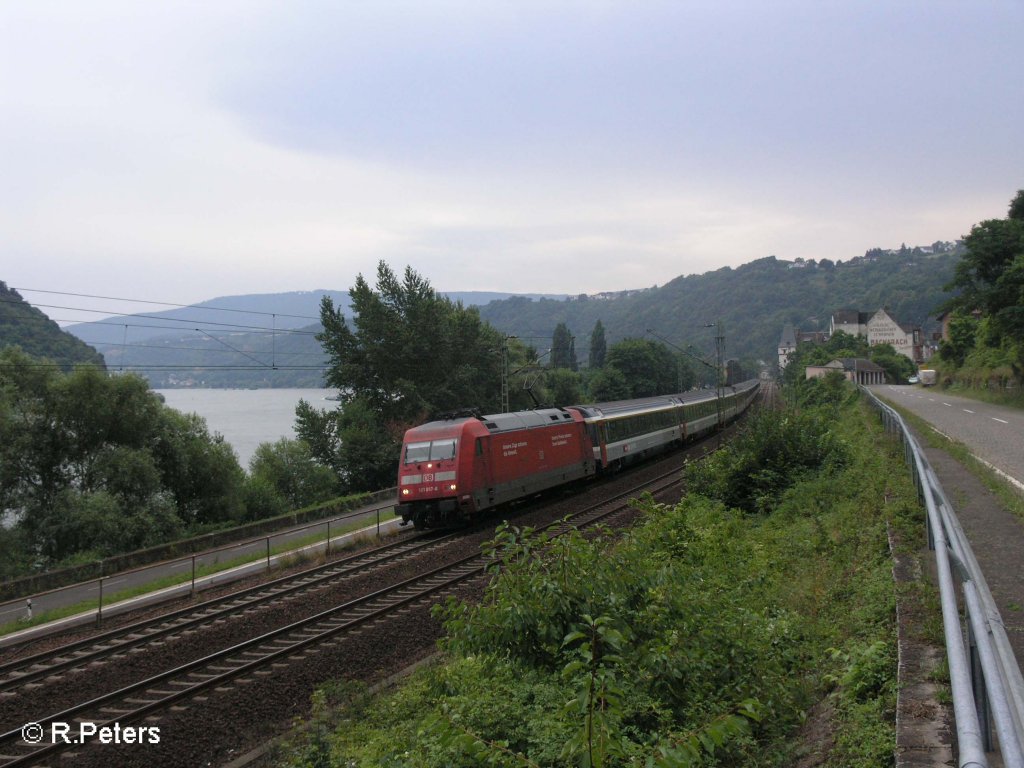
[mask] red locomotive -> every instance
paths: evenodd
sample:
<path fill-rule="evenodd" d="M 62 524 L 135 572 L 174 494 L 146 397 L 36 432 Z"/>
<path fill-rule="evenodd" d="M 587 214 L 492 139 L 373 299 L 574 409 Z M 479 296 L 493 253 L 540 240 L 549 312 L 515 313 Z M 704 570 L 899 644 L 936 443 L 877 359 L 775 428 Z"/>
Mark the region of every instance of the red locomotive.
<path fill-rule="evenodd" d="M 595 474 L 595 460 L 582 415 L 578 411 L 566 409 L 543 409 L 539 410 L 479 417 L 467 417 L 431 422 L 407 431 L 403 445 L 399 471 L 399 510 L 404 520 L 412 520 L 418 528 L 444 526 L 459 520 L 468 520 L 482 510 Z"/>
<path fill-rule="evenodd" d="M 750 404 L 759 389 L 757 380 L 726 388 L 720 401 L 715 390 L 639 400 L 481 416 L 465 416 L 432 421 L 405 432 L 398 476 L 398 510 L 405 522 L 412 521 L 417 528 L 443 527 L 470 520 L 483 510 L 585 478 L 698 436 L 736 418 Z"/>

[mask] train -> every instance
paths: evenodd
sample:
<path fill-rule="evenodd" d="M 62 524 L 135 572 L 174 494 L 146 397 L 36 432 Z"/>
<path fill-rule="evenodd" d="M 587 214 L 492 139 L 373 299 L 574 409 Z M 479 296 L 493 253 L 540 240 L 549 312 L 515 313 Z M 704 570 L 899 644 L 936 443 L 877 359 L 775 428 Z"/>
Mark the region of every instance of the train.
<path fill-rule="evenodd" d="M 399 461 L 397 510 L 403 525 L 412 522 L 417 529 L 444 528 L 465 525 L 492 509 L 560 486 L 584 481 L 708 433 L 740 416 L 759 392 L 759 382 L 755 379 L 723 388 L 720 403 L 718 390 L 703 390 L 667 396 L 488 415 L 452 415 L 406 430 Z"/>

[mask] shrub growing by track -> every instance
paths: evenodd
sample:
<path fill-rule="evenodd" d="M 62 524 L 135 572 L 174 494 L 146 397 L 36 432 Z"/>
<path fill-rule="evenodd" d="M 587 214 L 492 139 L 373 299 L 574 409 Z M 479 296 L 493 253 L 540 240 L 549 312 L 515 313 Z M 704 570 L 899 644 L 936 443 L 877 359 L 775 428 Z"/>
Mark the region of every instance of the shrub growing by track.
<path fill-rule="evenodd" d="M 372 702 L 346 688 L 330 708 L 330 688 L 318 695 L 317 717 L 337 721 L 337 728 L 296 747 L 288 765 L 524 766 L 529 765 L 735 765 L 792 766 L 805 749 L 799 728 L 809 710 L 831 712 L 827 756 L 810 765 L 875 766 L 892 762 L 895 664 L 892 585 L 885 527 L 886 516 L 901 524 L 918 514 L 915 495 L 898 462 L 891 474 L 871 421 L 858 407 L 847 405 L 836 422 L 821 413 L 764 415 L 731 452 L 732 459 L 716 459 L 698 473 L 704 489 L 725 487 L 719 473 L 740 480 L 763 472 L 772 440 L 780 453 L 802 463 L 791 484 L 753 482 L 744 499 L 773 499 L 753 506 L 758 516 L 695 492 L 671 507 L 642 499 L 645 521 L 623 537 L 570 535 L 551 542 L 505 526 L 492 544 L 497 563 L 481 604 L 448 603 L 440 612 L 446 623 L 445 662 L 423 671 L 399 691 Z"/>

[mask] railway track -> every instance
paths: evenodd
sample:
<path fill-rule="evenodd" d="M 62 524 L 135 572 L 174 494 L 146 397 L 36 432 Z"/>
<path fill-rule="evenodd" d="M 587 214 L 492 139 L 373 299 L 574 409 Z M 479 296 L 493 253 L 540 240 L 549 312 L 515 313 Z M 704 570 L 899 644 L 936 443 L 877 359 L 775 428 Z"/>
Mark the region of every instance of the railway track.
<path fill-rule="evenodd" d="M 32 683 L 58 682 L 56 676 L 78 668 L 88 666 L 158 641 L 165 641 L 208 624 L 285 599 L 292 599 L 365 571 L 443 546 L 459 533 L 421 535 L 362 551 L 354 555 L 175 611 L 139 621 L 50 650 L 16 659 L 0 664 L 0 697 Z"/>
<path fill-rule="evenodd" d="M 38 765 L 70 750 L 80 751 L 88 744 L 53 742 L 52 735 L 72 723 L 71 742 L 82 735 L 82 726 L 94 737 L 105 730 L 133 728 L 145 734 L 159 727 L 160 718 L 175 707 L 201 706 L 207 697 L 240 685 L 258 684 L 261 679 L 286 673 L 289 667 L 338 645 L 348 635 L 383 621 L 412 606 L 452 592 L 458 585 L 484 577 L 487 560 L 478 552 L 301 620 L 51 714 L 35 718 L 31 734 L 18 727 L 0 735 L 0 766 Z M 629 488 L 582 511 L 537 529 L 553 537 L 573 528 L 586 528 L 631 511 L 629 501 L 641 489 L 655 494 L 680 483 L 678 467 L 636 488 Z M 123 653 L 133 634 L 127 633 L 115 653 Z M 227 608 L 229 601 L 223 601 L 220 612 L 248 610 L 244 607 Z M 39 743 L 30 743 L 26 736 L 43 735 Z M 26 678 L 12 674 L 11 680 L 23 685 Z M 433 538 L 428 547 L 451 537 Z M 209 622 L 210 618 L 194 617 L 194 621 Z M 296 584 L 288 588 L 298 589 L 308 588 Z M 51 668 L 50 677 L 59 673 Z"/>

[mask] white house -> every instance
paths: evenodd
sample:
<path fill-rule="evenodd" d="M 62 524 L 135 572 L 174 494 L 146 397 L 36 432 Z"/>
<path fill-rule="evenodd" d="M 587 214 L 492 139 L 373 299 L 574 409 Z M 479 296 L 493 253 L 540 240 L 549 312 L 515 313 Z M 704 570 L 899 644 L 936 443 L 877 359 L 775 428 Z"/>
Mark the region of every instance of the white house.
<path fill-rule="evenodd" d="M 905 325 L 898 322 L 883 308 L 873 314 L 860 312 L 856 310 L 841 310 L 833 313 L 830 328 L 832 334 L 841 331 L 854 335 L 865 336 L 870 346 L 880 344 L 890 344 L 899 352 L 915 362 L 921 362 L 923 358 L 923 340 L 920 326 Z"/>

